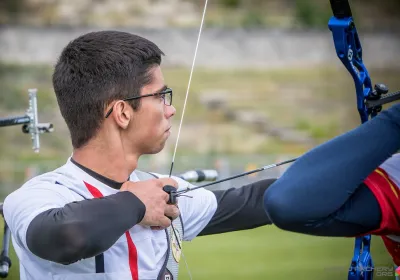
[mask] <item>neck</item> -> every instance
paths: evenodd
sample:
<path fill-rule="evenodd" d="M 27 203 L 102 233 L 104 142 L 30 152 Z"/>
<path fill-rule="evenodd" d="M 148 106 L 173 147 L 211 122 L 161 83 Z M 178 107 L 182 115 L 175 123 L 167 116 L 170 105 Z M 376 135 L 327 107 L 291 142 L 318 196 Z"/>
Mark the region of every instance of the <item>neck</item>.
<path fill-rule="evenodd" d="M 100 141 L 97 139 L 93 139 L 83 147 L 74 150 L 72 157 L 75 161 L 87 168 L 103 176 L 118 182 L 125 182 L 129 176 L 137 167 L 139 155 L 126 153 L 121 142 L 109 141 Z"/>

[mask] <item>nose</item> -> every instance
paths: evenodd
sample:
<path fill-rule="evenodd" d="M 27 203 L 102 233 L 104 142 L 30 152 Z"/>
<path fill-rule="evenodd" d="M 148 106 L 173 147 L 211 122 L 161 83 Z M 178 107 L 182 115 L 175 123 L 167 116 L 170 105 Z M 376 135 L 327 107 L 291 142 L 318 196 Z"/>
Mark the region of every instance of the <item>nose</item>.
<path fill-rule="evenodd" d="M 165 106 L 166 108 L 164 112 L 165 112 L 165 116 L 166 118 L 170 118 L 175 115 L 176 111 L 175 107 L 172 105 L 170 106 Z"/>

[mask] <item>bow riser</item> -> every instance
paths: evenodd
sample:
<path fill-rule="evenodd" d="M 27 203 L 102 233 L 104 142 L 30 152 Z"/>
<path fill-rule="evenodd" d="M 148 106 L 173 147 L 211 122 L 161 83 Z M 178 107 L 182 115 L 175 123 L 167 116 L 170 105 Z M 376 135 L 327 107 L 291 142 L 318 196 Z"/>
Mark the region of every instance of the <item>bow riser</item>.
<path fill-rule="evenodd" d="M 370 94 L 372 90 L 372 83 L 368 72 L 362 60 L 362 49 L 355 25 L 351 17 L 348 17 L 339 19 L 334 16 L 329 21 L 328 26 L 332 33 L 335 47 L 337 55 L 353 78 L 355 84 L 357 99 L 357 107 L 362 123 L 366 122 L 369 117 L 369 112 L 365 105 L 365 100 Z"/>

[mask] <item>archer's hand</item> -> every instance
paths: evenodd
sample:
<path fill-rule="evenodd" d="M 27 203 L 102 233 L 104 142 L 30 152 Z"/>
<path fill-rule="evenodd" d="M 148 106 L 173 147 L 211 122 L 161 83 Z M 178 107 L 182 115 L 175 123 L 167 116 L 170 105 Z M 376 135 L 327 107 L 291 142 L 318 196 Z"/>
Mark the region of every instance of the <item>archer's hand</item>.
<path fill-rule="evenodd" d="M 169 197 L 167 193 L 162 188 L 166 185 L 170 185 L 176 188 L 178 184 L 176 181 L 170 178 L 163 178 L 159 179 L 153 179 L 144 181 L 134 182 L 129 181 L 124 183 L 121 188 L 121 191 L 128 191 L 132 193 L 142 201 L 147 209 L 142 220 L 139 224 L 146 226 L 156 227 L 160 229 L 167 228 L 172 223 L 170 217 L 173 219 L 179 216 L 179 211 L 176 205 L 171 205 L 167 204 Z"/>

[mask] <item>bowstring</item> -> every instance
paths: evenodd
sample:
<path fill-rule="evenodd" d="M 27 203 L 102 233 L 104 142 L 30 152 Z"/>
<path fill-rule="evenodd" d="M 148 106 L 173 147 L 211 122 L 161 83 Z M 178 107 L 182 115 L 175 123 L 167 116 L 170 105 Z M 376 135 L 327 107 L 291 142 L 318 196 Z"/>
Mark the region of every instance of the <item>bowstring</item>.
<path fill-rule="evenodd" d="M 200 26 L 196 45 L 194 56 L 190 73 L 187 89 L 185 97 L 184 105 L 183 107 L 182 114 L 178 131 L 177 139 L 176 141 L 172 159 L 169 175 L 170 178 L 171 176 L 174 164 L 175 158 L 179 140 L 185 111 L 188 98 L 194 69 L 195 64 L 201 35 L 205 16 L 207 8 L 208 0 L 206 0 L 205 3 L 203 12 Z"/>
<path fill-rule="evenodd" d="M 179 140 L 185 111 L 188 98 L 195 64 L 200 40 L 206 12 L 207 8 L 208 0 L 206 0 L 205 3 L 204 7 L 201 21 L 196 45 L 192 64 L 189 79 L 183 107 L 182 114 L 178 131 L 177 139 L 176 141 L 169 173 L 169 177 L 171 177 L 175 159 L 177 149 Z M 188 273 L 190 279 L 192 280 L 192 276 L 187 262 L 185 257 L 183 253 L 183 250 L 179 241 L 179 240 L 176 235 L 175 229 L 171 221 L 172 232 L 173 231 L 179 247 L 181 248 L 181 253 L 186 266 L 186 269 Z"/>

